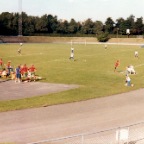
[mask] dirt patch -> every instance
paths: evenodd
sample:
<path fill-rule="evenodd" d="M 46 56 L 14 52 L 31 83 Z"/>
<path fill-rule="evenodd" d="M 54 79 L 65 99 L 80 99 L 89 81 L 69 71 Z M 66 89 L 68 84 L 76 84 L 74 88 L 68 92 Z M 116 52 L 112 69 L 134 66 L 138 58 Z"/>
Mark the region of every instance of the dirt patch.
<path fill-rule="evenodd" d="M 21 99 L 30 97 L 44 95 L 54 93 L 56 93 L 72 89 L 77 88 L 78 88 L 78 85 L 74 85 L 60 84 L 47 83 L 39 82 L 35 82 L 23 83 L 25 82 L 19 83 L 15 83 L 14 81 L 10 80 L 11 81 L 6 81 L 0 82 L 0 88 L 1 92 L 0 97 L 0 101 L 9 100 Z"/>

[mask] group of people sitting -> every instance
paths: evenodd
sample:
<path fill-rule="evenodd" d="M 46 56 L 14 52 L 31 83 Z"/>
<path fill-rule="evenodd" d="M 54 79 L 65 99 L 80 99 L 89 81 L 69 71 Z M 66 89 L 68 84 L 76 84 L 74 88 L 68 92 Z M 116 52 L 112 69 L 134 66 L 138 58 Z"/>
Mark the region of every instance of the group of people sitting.
<path fill-rule="evenodd" d="M 19 65 L 15 68 L 11 66 L 11 61 L 8 61 L 8 63 L 4 65 L 3 66 L 3 62 L 2 65 L 0 61 L 0 76 L 0 77 L 5 78 L 11 78 L 11 79 L 16 81 L 14 82 L 26 82 L 35 81 L 41 79 L 41 77 L 40 77 L 35 74 L 36 70 L 35 66 L 32 63 L 32 65 L 28 67 L 26 64 L 22 65 Z M 1 62 L 2 59 L 0 59 Z"/>

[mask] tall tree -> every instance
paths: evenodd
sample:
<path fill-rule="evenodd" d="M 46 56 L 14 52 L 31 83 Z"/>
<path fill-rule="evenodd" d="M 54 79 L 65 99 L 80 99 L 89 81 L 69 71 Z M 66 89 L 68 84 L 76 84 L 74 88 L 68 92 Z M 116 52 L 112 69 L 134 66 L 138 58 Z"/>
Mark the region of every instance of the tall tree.
<path fill-rule="evenodd" d="M 101 21 L 98 21 L 94 22 L 94 34 L 98 34 L 102 32 L 103 30 L 103 23 Z"/>
<path fill-rule="evenodd" d="M 121 17 L 122 18 L 120 18 L 116 20 L 116 24 L 114 30 L 114 32 L 115 34 L 119 32 L 119 34 L 126 34 L 125 20 Z"/>
<path fill-rule="evenodd" d="M 7 12 L 3 12 L 0 16 L 0 34 L 9 35 L 15 35 L 14 26 L 16 25 L 12 22 L 14 22 L 14 14 L 12 13 Z"/>
<path fill-rule="evenodd" d="M 36 17 L 36 22 L 35 27 L 36 31 L 42 33 L 46 33 L 48 31 L 47 24 L 47 15 L 43 15 L 43 16 L 39 18 L 40 17 Z"/>
<path fill-rule="evenodd" d="M 68 30 L 69 24 L 67 20 L 60 20 L 58 24 L 57 32 L 61 34 L 68 34 Z"/>
<path fill-rule="evenodd" d="M 56 31 L 58 24 L 57 16 L 48 15 L 47 18 L 47 25 L 48 33 L 54 33 Z"/>
<path fill-rule="evenodd" d="M 143 18 L 141 17 L 142 18 L 137 18 L 136 22 L 135 23 L 135 28 L 137 33 L 135 33 L 139 35 L 143 34 L 144 30 L 143 32 L 144 25 L 143 22 Z"/>
<path fill-rule="evenodd" d="M 82 23 L 82 29 L 81 30 L 83 34 L 94 34 L 94 23 L 91 19 L 87 19 L 86 21 Z"/>
<path fill-rule="evenodd" d="M 135 16 L 131 15 L 127 18 L 126 22 L 128 27 L 126 28 L 130 29 L 133 29 L 135 25 Z"/>
<path fill-rule="evenodd" d="M 73 19 L 71 19 L 69 25 L 68 29 L 69 33 L 73 34 L 77 33 L 77 32 L 79 28 L 78 23 Z"/>
<path fill-rule="evenodd" d="M 113 34 L 114 24 L 115 24 L 111 17 L 108 17 L 105 23 L 105 31 L 111 34 L 112 32 Z"/>
<path fill-rule="evenodd" d="M 112 34 L 112 33 L 116 34 L 118 33 L 122 35 L 126 35 L 126 30 L 129 29 L 131 34 L 140 34 L 138 35 L 144 34 L 144 27 L 143 18 L 141 17 L 136 19 L 136 22 L 135 20 L 135 16 L 131 15 L 126 19 L 122 18 L 122 17 L 116 20 L 116 23 L 114 23 L 113 19 L 110 17 L 107 18 L 104 24 L 100 21 L 96 21 L 94 22 L 89 18 L 86 20 L 82 22 L 77 22 L 73 19 L 71 19 L 69 23 L 67 20 L 58 20 L 57 17 L 50 14 L 48 15 L 46 14 L 40 17 L 28 16 L 24 11 L 22 14 L 22 28 L 23 32 L 21 32 L 25 35 L 31 35 L 35 33 L 45 34 L 53 34 L 57 33 L 64 34 L 101 34 L 107 32 L 108 34 Z M 4 12 L 0 14 L 0 35 L 18 35 L 18 27 L 19 13 L 14 13 Z"/>
<path fill-rule="evenodd" d="M 33 16 L 29 16 L 24 12 L 22 12 L 22 22 L 23 20 L 22 24 L 23 28 L 22 26 L 23 34 L 25 35 L 29 35 L 35 32 L 35 27 L 34 20 L 35 20 Z"/>

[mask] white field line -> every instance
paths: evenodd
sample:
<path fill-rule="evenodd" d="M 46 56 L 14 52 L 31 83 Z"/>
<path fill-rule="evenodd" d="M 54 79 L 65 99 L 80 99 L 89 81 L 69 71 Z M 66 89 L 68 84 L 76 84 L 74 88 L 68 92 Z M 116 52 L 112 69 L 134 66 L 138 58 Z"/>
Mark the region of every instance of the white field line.
<path fill-rule="evenodd" d="M 65 58 L 61 59 L 55 59 L 42 62 L 39 62 L 35 64 L 44 63 L 57 62 L 66 62 L 70 61 L 68 57 L 68 59 L 63 59 Z"/>
<path fill-rule="evenodd" d="M 138 65 L 134 66 L 136 67 L 140 67 L 144 65 L 144 64 L 140 64 Z"/>
<path fill-rule="evenodd" d="M 86 44 L 84 45 L 88 44 L 92 44 L 101 45 L 102 44 L 103 45 L 107 44 L 108 45 L 136 45 L 140 46 L 144 45 L 144 43 L 113 43 L 107 42 L 109 43 L 96 42 L 85 42 L 87 43 L 83 42 L 73 42 L 73 44 Z M 66 42 L 69 44 L 71 44 L 71 42 Z"/>
<path fill-rule="evenodd" d="M 135 68 L 138 67 L 144 66 L 144 62 L 143 64 L 136 65 Z M 122 73 L 126 73 L 126 69 L 125 71 L 119 72 Z"/>
<path fill-rule="evenodd" d="M 18 57 L 30 56 L 35 55 L 43 55 L 43 53 L 34 53 L 32 54 L 23 54 L 19 55 L 18 54 L 16 55 L 11 56 L 13 55 L 10 56 L 6 56 L 2 58 L 5 58 Z"/>

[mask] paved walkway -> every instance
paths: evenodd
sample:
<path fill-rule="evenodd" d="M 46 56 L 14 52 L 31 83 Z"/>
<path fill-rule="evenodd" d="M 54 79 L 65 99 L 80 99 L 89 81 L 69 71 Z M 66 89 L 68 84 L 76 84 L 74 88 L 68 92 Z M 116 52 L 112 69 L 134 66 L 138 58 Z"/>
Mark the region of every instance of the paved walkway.
<path fill-rule="evenodd" d="M 29 97 L 37 96 L 42 95 L 53 93 L 55 93 L 71 89 L 77 88 L 79 86 L 75 85 L 59 84 L 48 83 L 36 82 L 29 82 L 25 83 L 25 82 L 20 83 L 16 83 L 13 81 L 12 80 L 8 81 L 4 80 L 0 80 L 0 101 L 5 100 L 10 100 L 21 99 Z"/>
<path fill-rule="evenodd" d="M 115 95 L 107 97 L 90 100 L 86 101 L 60 105 L 51 106 L 47 107 L 37 108 L 7 112 L 0 113 L 0 143 L 4 142 L 27 143 L 39 141 L 48 139 L 78 134 L 87 132 L 98 131 L 132 124 L 144 121 L 144 89 L 140 89 L 131 92 L 120 94 Z M 21 84 L 24 86 L 26 84 Z"/>

